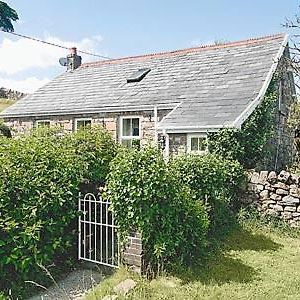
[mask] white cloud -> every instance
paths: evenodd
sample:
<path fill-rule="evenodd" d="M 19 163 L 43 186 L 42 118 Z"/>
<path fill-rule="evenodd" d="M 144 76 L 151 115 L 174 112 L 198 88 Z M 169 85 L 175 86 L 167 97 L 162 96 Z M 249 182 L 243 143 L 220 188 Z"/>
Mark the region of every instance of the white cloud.
<path fill-rule="evenodd" d="M 0 87 L 4 87 L 12 89 L 18 91 L 26 93 L 32 93 L 50 81 L 51 80 L 47 78 L 41 79 L 39 79 L 35 77 L 29 77 L 25 79 L 21 80 L 17 80 L 5 78 L 0 78 Z"/>
<path fill-rule="evenodd" d="M 23 38 L 17 40 L 13 40 L 5 37 L 0 45 L 0 72 L 12 75 L 33 68 L 39 68 L 46 69 L 46 68 L 58 65 L 58 60 L 60 57 L 64 57 L 68 54 L 68 50 L 40 43 Z M 98 35 L 96 36 L 84 38 L 80 41 L 65 41 L 53 36 L 48 36 L 44 39 L 45 41 L 61 45 L 69 48 L 76 47 L 81 50 L 94 53 L 99 49 L 99 45 L 102 41 L 102 37 Z M 82 54 L 84 62 L 92 59 Z"/>

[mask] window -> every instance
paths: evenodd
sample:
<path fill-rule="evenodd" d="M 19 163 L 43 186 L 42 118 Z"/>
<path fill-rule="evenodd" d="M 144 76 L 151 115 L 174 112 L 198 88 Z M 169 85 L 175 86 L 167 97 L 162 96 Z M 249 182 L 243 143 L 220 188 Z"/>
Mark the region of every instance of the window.
<path fill-rule="evenodd" d="M 136 82 L 138 82 L 142 80 L 151 70 L 152 69 L 146 68 L 141 68 L 143 69 L 139 69 L 135 72 L 129 77 L 127 79 L 127 83 Z"/>
<path fill-rule="evenodd" d="M 121 117 L 120 122 L 120 140 L 121 144 L 128 147 L 139 146 L 140 144 L 141 133 L 140 126 L 140 118 L 138 117 Z"/>
<path fill-rule="evenodd" d="M 88 127 L 91 127 L 91 121 L 93 120 L 89 119 L 76 119 L 75 122 L 75 131 L 82 129 L 84 129 Z"/>
<path fill-rule="evenodd" d="M 190 134 L 192 135 L 188 135 L 187 142 L 187 146 L 188 152 L 195 153 L 203 153 L 207 152 L 207 140 L 206 135 L 202 134 L 204 135 L 194 135 Z"/>
<path fill-rule="evenodd" d="M 50 120 L 39 120 L 37 121 L 36 122 L 36 126 L 37 128 L 44 127 L 50 127 Z"/>

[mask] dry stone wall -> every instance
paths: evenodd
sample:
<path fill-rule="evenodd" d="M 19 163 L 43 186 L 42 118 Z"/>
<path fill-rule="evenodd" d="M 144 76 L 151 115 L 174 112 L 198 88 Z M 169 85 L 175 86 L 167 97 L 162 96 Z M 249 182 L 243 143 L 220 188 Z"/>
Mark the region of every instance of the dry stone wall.
<path fill-rule="evenodd" d="M 246 200 L 247 204 L 254 204 L 260 212 L 277 217 L 286 221 L 293 227 L 300 227 L 300 177 L 283 170 L 278 174 L 275 172 L 262 171 L 259 173 L 253 171 L 249 173 L 249 183 L 248 188 L 250 192 Z"/>

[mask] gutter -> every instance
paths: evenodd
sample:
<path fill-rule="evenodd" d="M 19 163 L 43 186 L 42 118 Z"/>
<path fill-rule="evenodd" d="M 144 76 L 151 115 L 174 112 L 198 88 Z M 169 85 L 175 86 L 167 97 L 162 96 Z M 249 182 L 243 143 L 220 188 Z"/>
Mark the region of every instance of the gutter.
<path fill-rule="evenodd" d="M 96 108 L 81 109 L 70 111 L 63 111 L 35 112 L 23 114 L 5 113 L 5 109 L 0 115 L 0 118 L 6 119 L 13 118 L 23 118 L 32 117 L 36 118 L 43 117 L 69 116 L 76 115 L 84 115 L 99 114 L 103 113 L 104 116 L 107 113 L 129 112 L 142 111 L 153 111 L 153 105 L 145 105 L 143 106 L 129 106 L 125 108 L 119 107 Z M 174 104 L 159 104 L 156 109 L 166 110 L 170 110 L 174 109 Z M 7 109 L 14 108 L 12 106 Z"/>
<path fill-rule="evenodd" d="M 171 126 L 164 128 L 158 128 L 158 132 L 160 133 L 164 132 L 169 133 L 200 133 L 215 132 L 223 128 L 231 128 L 235 127 L 231 124 L 227 125 L 218 125 L 198 126 L 181 126 L 179 127 L 175 126 Z"/>

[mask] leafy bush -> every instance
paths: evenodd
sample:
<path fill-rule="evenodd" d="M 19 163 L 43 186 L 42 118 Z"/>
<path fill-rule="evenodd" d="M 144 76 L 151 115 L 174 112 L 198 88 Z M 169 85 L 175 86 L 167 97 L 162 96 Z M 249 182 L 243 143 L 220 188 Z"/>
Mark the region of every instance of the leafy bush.
<path fill-rule="evenodd" d="M 114 155 L 115 145 L 111 137 L 101 129 L 66 135 L 61 134 L 57 129 L 42 129 L 33 132 L 29 135 L 14 139 L 0 138 L 0 213 L 0 272 L 1 276 L 0 289 L 5 290 L 13 288 L 15 293 L 22 293 L 23 285 L 25 280 L 36 280 L 40 283 L 43 278 L 43 272 L 39 265 L 46 266 L 56 262 L 60 265 L 73 255 L 76 250 L 76 238 L 77 200 L 79 187 L 85 177 L 92 182 L 103 180 L 108 171 L 109 159 Z M 16 282 L 21 290 L 16 291 Z M 100 172 L 95 172 L 96 167 Z"/>
<path fill-rule="evenodd" d="M 5 124 L 4 123 L 1 119 L 0 121 L 0 136 L 4 136 L 10 138 L 12 137 L 12 135 L 9 127 Z"/>
<path fill-rule="evenodd" d="M 210 231 L 214 233 L 221 230 L 223 232 L 230 219 L 231 208 L 237 205 L 238 196 L 241 188 L 242 188 L 246 178 L 242 167 L 237 161 L 227 160 L 219 156 L 209 154 L 201 156 L 199 155 L 179 156 L 174 158 L 170 163 L 173 172 L 181 183 L 186 185 L 196 194 L 196 198 L 208 202 L 211 227 Z"/>
<path fill-rule="evenodd" d="M 134 149 L 121 151 L 112 162 L 108 180 L 106 196 L 112 203 L 116 219 L 124 238 L 129 230 L 138 230 L 142 235 L 145 257 L 149 267 L 157 271 L 162 264 L 174 262 L 191 262 L 195 256 L 204 251 L 209 222 L 205 206 L 202 201 L 197 201 L 195 194 L 187 187 L 178 181 L 166 164 L 160 152 L 152 148 L 147 148 L 140 150 Z"/>
<path fill-rule="evenodd" d="M 7 298 L 0 290 L 0 300 L 6 300 Z"/>
<path fill-rule="evenodd" d="M 73 147 L 76 149 L 76 153 L 82 157 L 88 166 L 87 171 L 85 175 L 85 179 L 90 183 L 97 185 L 104 185 L 110 167 L 109 166 L 111 161 L 116 154 L 117 146 L 110 133 L 101 127 L 93 127 L 86 130 L 80 130 L 73 134 L 69 136 Z"/>

